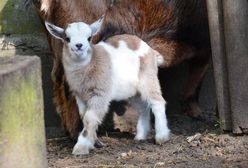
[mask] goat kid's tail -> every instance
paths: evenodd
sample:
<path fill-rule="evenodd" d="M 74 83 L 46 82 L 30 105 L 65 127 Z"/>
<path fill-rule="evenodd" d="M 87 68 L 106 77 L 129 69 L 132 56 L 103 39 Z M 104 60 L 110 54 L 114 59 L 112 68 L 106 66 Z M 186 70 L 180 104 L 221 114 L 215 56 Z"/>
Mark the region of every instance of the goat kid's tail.
<path fill-rule="evenodd" d="M 160 54 L 158 55 L 157 56 L 157 65 L 160 66 L 164 64 L 165 62 L 165 61 L 162 55 Z"/>
<path fill-rule="evenodd" d="M 157 66 L 159 67 L 165 64 L 165 61 L 163 55 L 162 55 L 157 51 L 153 49 L 152 49 L 155 54 L 157 62 Z"/>

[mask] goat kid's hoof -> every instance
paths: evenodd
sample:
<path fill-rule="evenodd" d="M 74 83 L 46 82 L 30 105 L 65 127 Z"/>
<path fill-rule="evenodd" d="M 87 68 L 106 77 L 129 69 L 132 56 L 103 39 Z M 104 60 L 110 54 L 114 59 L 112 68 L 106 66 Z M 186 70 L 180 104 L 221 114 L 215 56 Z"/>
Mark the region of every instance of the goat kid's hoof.
<path fill-rule="evenodd" d="M 97 139 L 95 142 L 94 147 L 97 148 L 104 148 L 102 147 L 107 146 L 99 140 Z"/>
<path fill-rule="evenodd" d="M 144 141 L 148 138 L 146 136 L 140 135 L 136 135 L 134 139 L 136 141 Z"/>
<path fill-rule="evenodd" d="M 76 144 L 73 149 L 72 154 L 76 156 L 81 155 L 88 155 L 89 153 L 90 148 L 81 144 Z"/>
<path fill-rule="evenodd" d="M 159 133 L 156 134 L 155 137 L 156 144 L 160 145 L 164 143 L 170 139 L 170 130 L 169 130 Z"/>

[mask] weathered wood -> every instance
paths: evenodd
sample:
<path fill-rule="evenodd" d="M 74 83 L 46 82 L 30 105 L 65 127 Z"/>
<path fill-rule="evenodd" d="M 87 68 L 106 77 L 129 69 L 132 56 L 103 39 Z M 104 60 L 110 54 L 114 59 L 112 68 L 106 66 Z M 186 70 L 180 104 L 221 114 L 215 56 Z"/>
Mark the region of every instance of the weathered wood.
<path fill-rule="evenodd" d="M 244 133 L 248 133 L 248 86 L 247 88 L 248 80 L 248 0 L 223 0 L 224 25 L 225 35 L 226 53 L 228 69 L 228 74 L 230 95 L 231 109 L 232 113 L 233 125 L 233 132 L 239 134 Z"/>
<path fill-rule="evenodd" d="M 0 57 L 0 130 L 0 167 L 7 168 L 17 167 L 20 168 L 42 168 L 47 167 L 46 153 L 43 108 L 43 100 L 41 78 L 41 71 L 40 58 L 33 56 L 31 57 L 17 56 L 15 57 Z"/>
<path fill-rule="evenodd" d="M 223 17 L 222 4 L 222 0 L 207 0 L 208 13 L 209 21 L 210 34 L 211 38 L 212 54 L 214 73 L 216 88 L 216 92 L 218 104 L 218 109 L 220 121 L 222 126 L 223 130 L 232 130 L 232 119 L 230 106 L 229 93 L 228 87 L 227 70 L 227 65 L 225 55 L 225 47 L 224 28 Z"/>

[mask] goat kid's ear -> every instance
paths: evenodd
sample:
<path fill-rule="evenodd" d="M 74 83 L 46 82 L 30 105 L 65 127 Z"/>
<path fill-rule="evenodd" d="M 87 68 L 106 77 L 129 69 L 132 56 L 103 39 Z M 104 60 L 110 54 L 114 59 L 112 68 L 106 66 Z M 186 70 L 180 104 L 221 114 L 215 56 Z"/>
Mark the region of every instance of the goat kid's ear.
<path fill-rule="evenodd" d="M 60 27 L 54 25 L 46 21 L 45 20 L 45 24 L 46 28 L 50 34 L 54 36 L 54 37 L 63 41 L 65 40 L 63 38 L 64 34 L 64 29 Z"/>
<path fill-rule="evenodd" d="M 103 22 L 104 16 L 104 14 L 102 17 L 90 25 L 90 27 L 92 31 L 92 35 L 96 34 L 99 30 Z"/>

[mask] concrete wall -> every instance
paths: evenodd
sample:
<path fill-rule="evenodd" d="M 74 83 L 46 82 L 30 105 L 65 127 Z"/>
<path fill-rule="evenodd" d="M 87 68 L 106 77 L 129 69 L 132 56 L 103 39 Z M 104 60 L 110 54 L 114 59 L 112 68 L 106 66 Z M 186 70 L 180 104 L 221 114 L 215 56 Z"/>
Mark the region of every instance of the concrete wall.
<path fill-rule="evenodd" d="M 23 4 L 24 0 L 0 0 L 0 56 L 27 55 L 36 55 L 40 57 L 42 61 L 42 75 L 44 95 L 45 113 L 47 132 L 48 136 L 53 135 L 57 135 L 54 133 L 60 133 L 60 123 L 58 115 L 56 113 L 54 106 L 52 102 L 52 85 L 50 77 L 50 74 L 52 66 L 52 59 L 50 51 L 48 46 L 45 32 L 44 27 L 35 11 L 34 7 L 25 8 Z"/>
<path fill-rule="evenodd" d="M 44 32 L 43 28 L 44 28 L 35 12 L 34 8 L 25 9 L 23 6 L 23 0 L 1 0 L 0 3 L 0 49 L 0 55 L 38 55 L 42 61 L 43 83 L 44 95 L 45 109 L 46 125 L 54 136 L 58 126 L 60 126 L 59 119 L 55 111 L 52 101 L 52 95 L 50 75 L 52 63 L 51 54 L 47 45 L 47 41 Z M 187 75 L 186 65 L 182 65 L 166 71 L 167 75 L 166 80 L 166 91 L 165 95 L 168 102 L 168 111 L 171 115 L 180 111 L 180 104 L 178 100 L 182 89 L 183 84 Z M 210 68 L 203 83 L 203 86 L 201 90 L 200 101 L 201 106 L 203 111 L 207 112 L 211 111 L 215 111 L 216 105 L 215 91 L 212 68 Z M 54 130 L 50 128 L 55 128 L 55 132 L 50 130 L 52 130 Z"/>

